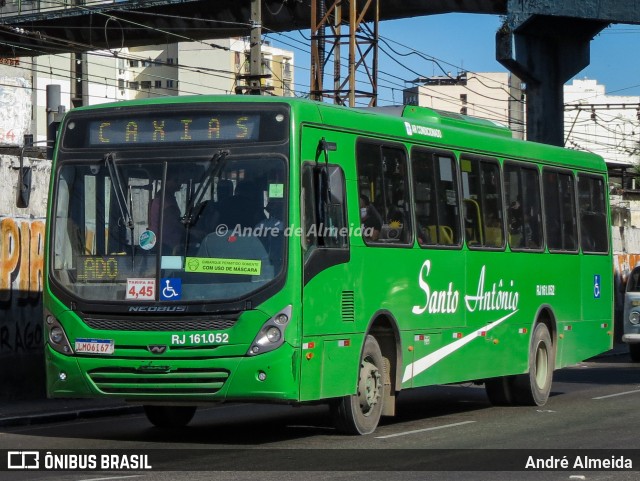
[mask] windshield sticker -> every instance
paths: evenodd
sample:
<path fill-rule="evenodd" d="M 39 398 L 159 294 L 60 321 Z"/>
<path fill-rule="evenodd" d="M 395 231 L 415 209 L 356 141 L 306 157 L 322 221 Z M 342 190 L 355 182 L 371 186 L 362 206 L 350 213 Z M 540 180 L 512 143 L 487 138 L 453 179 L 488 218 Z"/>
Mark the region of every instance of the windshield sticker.
<path fill-rule="evenodd" d="M 284 184 L 278 183 L 274 184 L 269 184 L 269 198 L 283 198 L 284 194 Z"/>
<path fill-rule="evenodd" d="M 127 278 L 127 284 L 126 299 L 131 300 L 155 300 L 156 283 L 156 279 L 136 278 Z"/>
<path fill-rule="evenodd" d="M 149 250 L 153 248 L 156 244 L 156 239 L 157 241 L 156 234 L 150 230 L 146 230 L 140 234 L 139 239 L 139 244 L 141 248 L 145 250 Z"/>
<path fill-rule="evenodd" d="M 182 269 L 182 256 L 161 256 L 161 269 L 171 269 L 178 270 Z"/>
<path fill-rule="evenodd" d="M 179 278 L 163 278 L 161 281 L 162 288 L 160 292 L 160 300 L 180 300 L 182 296 L 182 280 Z"/>
<path fill-rule="evenodd" d="M 261 271 L 261 260 L 241 259 L 207 258 L 195 257 L 187 257 L 185 268 L 185 272 L 209 273 L 216 274 L 260 275 Z"/>

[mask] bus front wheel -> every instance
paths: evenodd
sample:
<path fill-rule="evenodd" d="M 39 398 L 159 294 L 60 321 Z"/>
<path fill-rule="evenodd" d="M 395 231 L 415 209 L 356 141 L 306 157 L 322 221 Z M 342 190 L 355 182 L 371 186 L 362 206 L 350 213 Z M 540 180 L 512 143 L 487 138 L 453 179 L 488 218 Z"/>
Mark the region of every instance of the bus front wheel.
<path fill-rule="evenodd" d="M 166 406 L 144 405 L 144 411 L 147 418 L 154 426 L 162 428 L 173 428 L 184 427 L 192 420 L 197 408 L 193 406 Z"/>
<path fill-rule="evenodd" d="M 377 427 L 383 410 L 384 378 L 384 370 L 383 359 L 378 342 L 373 336 L 367 335 L 360 362 L 358 385 L 356 394 L 341 398 L 332 405 L 332 415 L 337 430 L 343 433 L 361 435 L 372 433 Z"/>
<path fill-rule="evenodd" d="M 515 376 L 513 384 L 513 395 L 516 403 L 522 405 L 541 406 L 545 404 L 551 391 L 552 381 L 555 362 L 555 352 L 548 327 L 543 323 L 538 323 L 535 327 L 531 339 L 529 358 L 529 373 Z"/>

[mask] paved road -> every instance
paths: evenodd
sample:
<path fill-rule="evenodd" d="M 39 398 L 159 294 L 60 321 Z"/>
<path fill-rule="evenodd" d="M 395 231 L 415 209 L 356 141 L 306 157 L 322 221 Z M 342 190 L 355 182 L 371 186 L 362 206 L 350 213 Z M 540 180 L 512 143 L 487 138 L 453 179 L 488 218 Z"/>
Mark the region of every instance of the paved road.
<path fill-rule="evenodd" d="M 119 449 L 128 454 L 148 454 L 155 471 L 79 472 L 0 472 L 1 479 L 85 480 L 110 479 L 166 480 L 170 479 L 261 480 L 388 479 L 489 480 L 636 480 L 640 470 L 640 408 L 640 366 L 629 363 L 627 356 L 614 356 L 583 363 L 556 372 L 552 396 L 545 407 L 491 407 L 482 387 L 470 385 L 440 386 L 401 393 L 397 417 L 385 419 L 374 435 L 355 437 L 337 435 L 331 426 L 327 408 L 320 406 L 298 408 L 241 404 L 201 409 L 188 428 L 165 431 L 151 427 L 143 415 L 135 414 L 30 426 L 0 428 L 0 450 L 61 450 L 73 454 L 104 450 Z M 586 471 L 571 469 L 532 472 L 523 470 L 528 460 L 569 458 L 572 468 L 576 457 L 586 455 L 600 459 L 632 459 L 635 472 L 606 470 Z M 512 471 L 487 472 L 483 469 L 516 469 Z"/>

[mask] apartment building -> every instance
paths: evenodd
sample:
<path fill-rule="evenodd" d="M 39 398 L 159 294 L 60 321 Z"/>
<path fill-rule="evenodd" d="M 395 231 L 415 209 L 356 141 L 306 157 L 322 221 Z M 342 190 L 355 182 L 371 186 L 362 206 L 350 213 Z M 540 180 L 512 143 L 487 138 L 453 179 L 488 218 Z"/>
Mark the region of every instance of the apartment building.
<path fill-rule="evenodd" d="M 47 114 L 46 87 L 51 84 L 60 86 L 62 106 L 67 110 L 80 105 L 92 105 L 123 100 L 176 95 L 233 94 L 245 80 L 241 76 L 249 72 L 249 42 L 244 39 L 224 39 L 195 42 L 170 43 L 161 45 L 88 52 L 84 54 L 65 54 L 4 60 L 0 67 L 0 78 L 12 79 L 0 83 L 4 99 L 12 104 L 3 107 L 4 114 L 0 114 L 0 144 L 21 144 L 24 133 L 33 133 L 35 141 L 44 142 L 46 138 Z M 294 53 L 264 44 L 262 50 L 262 73 L 271 76 L 262 80 L 268 93 L 277 96 L 292 96 L 294 92 Z M 2 133 L 17 122 L 16 111 L 27 126 L 19 130 L 15 129 L 7 135 Z M 19 91 L 26 95 L 16 95 Z"/>

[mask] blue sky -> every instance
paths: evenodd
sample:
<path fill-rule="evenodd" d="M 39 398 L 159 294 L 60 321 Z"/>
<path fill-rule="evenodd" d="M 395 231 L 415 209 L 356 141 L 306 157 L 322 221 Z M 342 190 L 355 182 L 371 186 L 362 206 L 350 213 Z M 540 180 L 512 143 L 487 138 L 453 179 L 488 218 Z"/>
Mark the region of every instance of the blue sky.
<path fill-rule="evenodd" d="M 495 33 L 500 24 L 499 16 L 460 14 L 437 15 L 381 22 L 379 29 L 381 39 L 380 46 L 379 75 L 379 97 L 382 104 L 402 101 L 403 80 L 416 79 L 416 73 L 425 76 L 442 75 L 442 71 L 436 64 L 414 54 L 399 56 L 415 50 L 437 59 L 444 70 L 454 75 L 460 70 L 483 72 L 506 71 L 495 59 Z M 604 30 L 591 42 L 591 64 L 575 77 L 595 79 L 606 86 L 607 93 L 618 95 L 640 95 L 640 63 L 638 57 L 640 50 L 640 26 L 626 25 L 617 25 Z M 289 32 L 283 35 L 268 35 L 273 45 L 288 49 L 296 46 L 296 88 L 308 91 L 309 79 L 309 30 Z M 394 49 L 399 54 L 394 54 L 390 48 Z M 386 52 L 398 60 L 394 61 Z"/>

